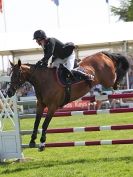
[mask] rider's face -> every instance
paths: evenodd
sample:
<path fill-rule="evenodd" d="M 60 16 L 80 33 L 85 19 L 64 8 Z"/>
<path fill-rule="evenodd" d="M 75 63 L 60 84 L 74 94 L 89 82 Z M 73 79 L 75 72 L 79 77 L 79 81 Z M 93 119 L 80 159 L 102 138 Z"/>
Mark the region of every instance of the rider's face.
<path fill-rule="evenodd" d="M 39 38 L 37 40 L 36 38 L 36 42 L 39 43 L 37 44 L 43 46 L 45 43 L 45 39 L 41 39 Z"/>
<path fill-rule="evenodd" d="M 37 38 L 36 41 L 38 45 L 41 45 L 41 41 L 44 39 Z"/>

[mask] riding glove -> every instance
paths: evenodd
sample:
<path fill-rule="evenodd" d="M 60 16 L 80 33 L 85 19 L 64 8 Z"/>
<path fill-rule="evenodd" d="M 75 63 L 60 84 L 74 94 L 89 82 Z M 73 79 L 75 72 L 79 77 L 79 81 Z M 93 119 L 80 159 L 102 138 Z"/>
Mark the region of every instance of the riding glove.
<path fill-rule="evenodd" d="M 38 67 L 47 67 L 47 63 L 48 64 L 46 60 L 45 62 L 42 58 L 41 60 L 37 62 L 35 66 Z"/>

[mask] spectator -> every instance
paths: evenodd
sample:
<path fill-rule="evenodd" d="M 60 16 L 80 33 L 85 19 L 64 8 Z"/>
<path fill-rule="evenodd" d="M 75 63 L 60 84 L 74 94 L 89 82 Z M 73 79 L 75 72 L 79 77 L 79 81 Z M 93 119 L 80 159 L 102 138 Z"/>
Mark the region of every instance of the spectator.
<path fill-rule="evenodd" d="M 96 94 L 94 95 L 100 95 L 102 91 L 102 86 L 103 85 L 100 84 L 96 85 L 96 86 L 92 88 L 90 92 L 93 97 L 94 93 Z M 95 102 L 91 102 L 90 105 L 90 109 L 91 109 L 94 110 L 92 109 L 96 110 L 100 109 L 101 105 L 101 101 L 97 100 Z"/>
<path fill-rule="evenodd" d="M 35 92 L 33 87 L 30 87 L 27 92 L 27 96 L 35 96 Z"/>

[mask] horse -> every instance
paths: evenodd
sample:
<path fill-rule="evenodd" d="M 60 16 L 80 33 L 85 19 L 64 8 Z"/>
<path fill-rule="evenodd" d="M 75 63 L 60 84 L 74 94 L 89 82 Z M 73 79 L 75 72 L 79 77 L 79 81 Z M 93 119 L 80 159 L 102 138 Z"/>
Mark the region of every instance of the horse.
<path fill-rule="evenodd" d="M 8 96 L 11 97 L 15 94 L 16 90 L 20 87 L 27 81 L 33 85 L 34 87 L 37 99 L 36 112 L 36 116 L 33 130 L 29 144 L 30 148 L 36 147 L 36 143 L 35 141 L 37 137 L 37 133 L 41 118 L 43 115 L 43 113 L 46 106 L 48 109 L 45 119 L 42 125 L 42 131 L 40 139 L 39 151 L 43 151 L 45 148 L 46 136 L 46 132 L 50 122 L 56 110 L 61 106 L 68 103 L 78 99 L 88 93 L 91 89 L 93 87 L 98 84 L 102 85 L 106 88 L 112 88 L 116 89 L 118 84 L 123 78 L 126 74 L 129 68 L 128 56 L 125 56 L 119 53 L 113 53 L 104 51 L 85 57 L 79 63 L 79 67 L 71 71 L 72 75 L 79 70 L 86 73 L 90 79 L 90 83 L 86 82 L 83 78 L 73 80 L 71 77 L 69 80 L 69 86 L 67 90 L 65 85 L 61 83 L 58 74 L 59 68 L 53 68 L 45 67 L 37 68 L 32 64 L 22 64 L 20 59 L 16 65 L 10 62 L 11 66 L 11 81 L 7 93 Z M 69 89 L 69 99 L 66 99 L 67 94 L 66 93 Z M 93 78 L 89 76 L 93 76 Z"/>

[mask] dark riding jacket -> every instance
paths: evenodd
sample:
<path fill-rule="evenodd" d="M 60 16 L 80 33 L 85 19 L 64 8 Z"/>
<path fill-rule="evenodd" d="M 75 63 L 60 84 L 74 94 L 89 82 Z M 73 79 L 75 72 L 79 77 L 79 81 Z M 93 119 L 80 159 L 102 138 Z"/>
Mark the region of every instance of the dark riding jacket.
<path fill-rule="evenodd" d="M 63 59 L 66 58 L 71 55 L 75 47 L 73 43 L 70 42 L 70 43 L 63 44 L 62 42 L 55 38 L 48 38 L 45 45 L 43 46 L 42 46 L 44 53 L 44 59 L 43 57 L 42 61 L 47 62 L 48 62 L 49 59 L 52 55 L 52 62 L 57 58 Z"/>

